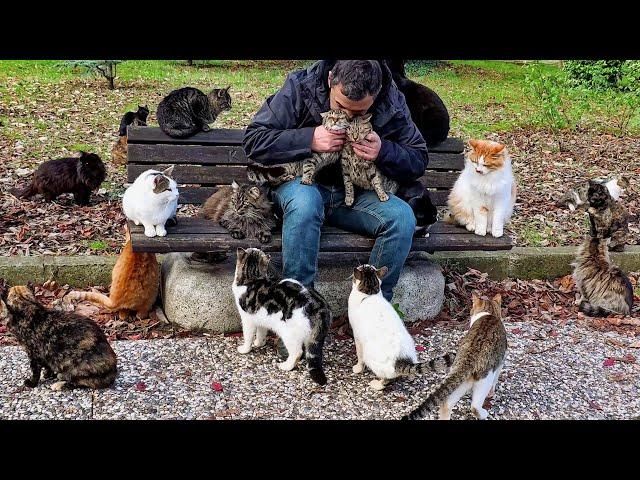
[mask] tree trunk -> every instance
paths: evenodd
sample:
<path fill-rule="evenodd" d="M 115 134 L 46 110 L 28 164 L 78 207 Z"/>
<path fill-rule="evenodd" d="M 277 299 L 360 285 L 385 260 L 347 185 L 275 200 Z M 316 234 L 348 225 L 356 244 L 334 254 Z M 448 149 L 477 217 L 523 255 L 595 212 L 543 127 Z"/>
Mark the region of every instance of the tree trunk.
<path fill-rule="evenodd" d="M 109 88 L 110 90 L 114 90 L 115 67 L 113 64 L 109 64 L 107 67 L 108 76 L 107 79 L 109 83 Z"/>
<path fill-rule="evenodd" d="M 189 66 L 193 66 L 193 60 L 187 60 L 187 65 Z"/>

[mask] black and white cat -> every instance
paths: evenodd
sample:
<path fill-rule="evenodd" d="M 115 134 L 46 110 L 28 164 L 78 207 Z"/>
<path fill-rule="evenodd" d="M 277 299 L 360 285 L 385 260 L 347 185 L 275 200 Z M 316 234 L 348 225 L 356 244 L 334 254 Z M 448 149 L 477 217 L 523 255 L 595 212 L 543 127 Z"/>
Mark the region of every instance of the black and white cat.
<path fill-rule="evenodd" d="M 278 364 L 280 370 L 288 371 L 293 370 L 303 353 L 304 348 L 310 376 L 312 380 L 320 385 L 325 385 L 327 380 L 323 368 L 323 350 L 324 342 L 332 320 L 332 314 L 324 298 L 316 291 L 305 287 L 294 279 L 274 280 L 269 269 L 270 257 L 259 249 L 253 248 L 243 249 L 238 247 L 236 269 L 232 289 L 242 323 L 243 335 L 243 344 L 237 348 L 240 354 L 248 354 L 253 347 L 263 347 L 266 342 L 267 331 L 271 330 L 281 338 L 288 353 L 288 359 Z"/>

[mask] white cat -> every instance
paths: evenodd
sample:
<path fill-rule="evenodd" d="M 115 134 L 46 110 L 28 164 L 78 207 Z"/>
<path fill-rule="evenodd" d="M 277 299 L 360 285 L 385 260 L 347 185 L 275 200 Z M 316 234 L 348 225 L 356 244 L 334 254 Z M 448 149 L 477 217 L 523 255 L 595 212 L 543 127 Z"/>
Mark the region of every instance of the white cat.
<path fill-rule="evenodd" d="M 504 232 L 504 226 L 512 216 L 516 195 L 516 186 L 512 171 L 510 158 L 504 145 L 492 141 L 472 140 L 469 143 L 473 150 L 465 157 L 465 167 L 454 184 L 449 196 L 448 203 L 450 214 L 454 221 L 478 235 L 484 236 L 488 232 L 495 237 L 501 237 Z"/>
<path fill-rule="evenodd" d="M 143 224 L 145 230 L 144 232 L 147 237 L 166 236 L 165 222 L 176 215 L 179 194 L 176 182 L 169 177 L 173 171 L 174 165 L 161 172 L 151 169 L 141 173 L 126 191 L 123 197 L 123 210 L 126 216 L 137 225 Z"/>
<path fill-rule="evenodd" d="M 423 363 L 418 363 L 415 343 L 395 309 L 383 296 L 380 287 L 382 278 L 388 271 L 387 267 L 377 269 L 371 265 L 364 265 L 354 269 L 352 290 L 348 302 L 348 315 L 355 342 L 358 362 L 352 369 L 355 374 L 362 373 L 365 365 L 379 378 L 370 382 L 369 386 L 375 390 L 382 390 L 394 379 L 400 376 L 410 376 L 430 370 L 436 370 L 435 360 Z M 443 357 L 448 367 L 453 362 L 448 354 Z"/>

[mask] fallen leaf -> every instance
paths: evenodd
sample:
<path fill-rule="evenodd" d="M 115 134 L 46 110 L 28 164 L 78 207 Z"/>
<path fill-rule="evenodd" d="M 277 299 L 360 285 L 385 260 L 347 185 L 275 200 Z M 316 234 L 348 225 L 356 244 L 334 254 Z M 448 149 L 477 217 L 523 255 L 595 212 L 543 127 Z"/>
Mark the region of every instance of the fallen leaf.
<path fill-rule="evenodd" d="M 136 391 L 144 392 L 147 388 L 147 386 L 143 381 L 139 381 L 135 386 Z"/>
<path fill-rule="evenodd" d="M 212 382 L 211 387 L 214 391 L 219 392 L 223 391 L 223 388 L 221 383 L 217 382 Z"/>
<path fill-rule="evenodd" d="M 604 409 L 596 402 L 590 400 L 589 402 L 589 406 L 594 409 L 601 411 Z"/>
<path fill-rule="evenodd" d="M 614 365 L 615 364 L 615 360 L 612 358 L 608 358 L 604 361 L 603 366 L 605 367 L 609 367 Z"/>
<path fill-rule="evenodd" d="M 512 330 L 510 331 L 514 334 L 518 335 L 522 333 L 522 330 L 519 328 L 515 328 L 511 329 Z"/>
<path fill-rule="evenodd" d="M 420 345 L 416 345 L 416 351 L 422 352 L 426 350 L 426 348 L 424 346 Z"/>

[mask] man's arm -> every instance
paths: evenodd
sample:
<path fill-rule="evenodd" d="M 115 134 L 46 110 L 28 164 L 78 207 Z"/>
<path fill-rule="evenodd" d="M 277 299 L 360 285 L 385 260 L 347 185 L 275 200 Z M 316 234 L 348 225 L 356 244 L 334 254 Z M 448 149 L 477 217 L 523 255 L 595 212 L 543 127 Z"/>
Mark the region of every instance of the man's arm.
<path fill-rule="evenodd" d="M 284 85 L 277 93 L 266 100 L 246 130 L 243 139 L 243 147 L 248 158 L 254 161 L 267 165 L 292 162 L 303 160 L 312 156 L 311 148 L 315 127 L 307 127 L 299 128 L 300 119 L 305 108 L 295 84 L 295 79 L 290 75 L 286 80 Z"/>
<path fill-rule="evenodd" d="M 411 119 L 408 108 L 403 101 L 404 107 L 386 126 L 387 130 L 381 140 L 381 149 L 375 162 L 381 172 L 390 178 L 404 183 L 417 179 L 423 175 L 428 163 L 428 151 L 424 139 Z"/>

